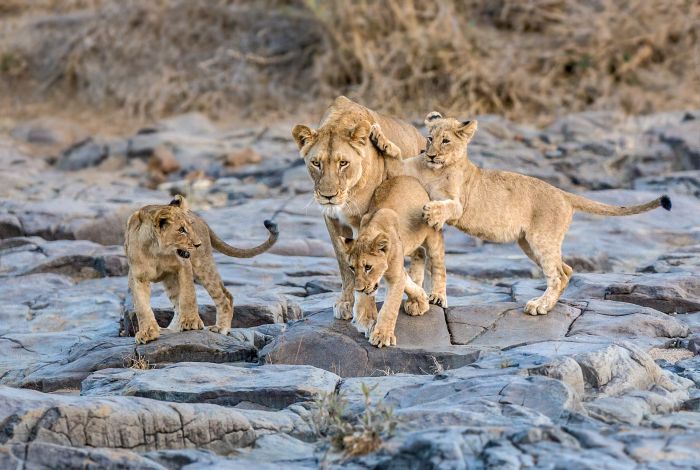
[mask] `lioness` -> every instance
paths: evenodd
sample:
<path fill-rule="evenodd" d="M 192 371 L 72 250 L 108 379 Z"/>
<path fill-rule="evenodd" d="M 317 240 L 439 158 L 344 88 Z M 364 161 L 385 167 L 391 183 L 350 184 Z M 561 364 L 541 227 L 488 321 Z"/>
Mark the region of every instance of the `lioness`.
<path fill-rule="evenodd" d="M 378 347 L 396 345 L 395 326 L 404 290 L 409 297 L 403 308 L 408 315 L 422 315 L 429 309 L 429 302 L 446 307 L 446 277 L 444 257 L 444 245 L 442 231 L 433 230 L 423 219 L 423 208 L 430 200 L 428 194 L 417 179 L 407 176 L 399 176 L 385 181 L 376 190 L 370 204 L 369 211 L 362 219 L 357 239 L 340 238 L 349 267 L 354 276 L 355 290 L 371 297 L 377 292 L 382 276 L 387 280 L 387 294 L 381 310 L 377 316 L 376 303 L 372 302 L 374 308 L 365 310 L 362 317 L 354 319 L 360 329 L 369 334 L 370 343 Z M 431 262 L 432 292 L 429 298 L 422 287 L 424 263 L 423 245 Z M 412 258 L 411 275 L 407 274 L 404 268 L 404 257 L 411 254 Z"/>
<path fill-rule="evenodd" d="M 190 211 L 186 200 L 181 196 L 176 196 L 169 205 L 148 205 L 134 212 L 128 219 L 125 237 L 125 248 L 129 265 L 128 284 L 133 296 L 139 329 L 135 336 L 135 342 L 144 344 L 159 337 L 160 330 L 150 305 L 150 283 L 163 281 L 166 292 L 174 306 L 175 315 L 169 327 L 178 331 L 204 328 L 198 313 L 194 284 L 195 280 L 203 286 L 215 302 L 217 311 L 216 322 L 209 330 L 226 335 L 231 327 L 233 316 L 233 298 L 223 284 L 213 259 L 211 247 L 228 256 L 243 258 L 252 257 L 268 250 L 278 239 L 277 225 L 269 221 L 263 222 L 270 233 L 268 240 L 257 247 L 246 249 L 232 247 L 219 238 L 200 217 Z"/>
<path fill-rule="evenodd" d="M 374 191 L 387 177 L 385 161 L 368 139 L 371 124 L 379 123 L 386 134 L 406 155 L 414 155 L 425 147 L 425 138 L 410 124 L 373 111 L 350 100 L 340 95 L 326 111 L 317 130 L 299 124 L 292 129 L 292 134 L 305 161 L 310 176 L 314 183 L 314 197 L 324 210 L 324 217 L 338 261 L 342 282 L 342 292 L 334 307 L 335 317 L 348 320 L 353 317 L 354 296 L 353 289 L 353 277 L 344 258 L 343 250 L 338 241 L 340 235 L 350 237 L 359 229 L 361 218 L 367 211 Z M 357 309 L 370 311 L 375 308 L 373 298 L 358 293 Z"/>
<path fill-rule="evenodd" d="M 444 118 L 437 112 L 430 112 L 424 121 L 430 133 L 427 150 L 421 155 L 402 161 L 402 150 L 391 141 L 378 124 L 371 129 L 371 139 L 384 155 L 393 159 L 393 172 L 414 175 L 419 179 L 430 195 L 431 202 L 424 206 L 424 218 L 430 226 L 440 230 L 446 222 L 469 234 L 489 241 L 502 243 L 516 241 L 527 256 L 542 269 L 547 281 L 547 288 L 543 295 L 527 302 L 524 311 L 532 315 L 546 314 L 554 307 L 574 272 L 562 259 L 561 246 L 575 210 L 601 215 L 618 216 L 642 213 L 660 206 L 667 210 L 671 210 L 671 200 L 665 195 L 642 205 L 620 207 L 599 203 L 564 191 L 536 178 L 505 171 L 482 169 L 470 162 L 467 153 L 467 146 L 477 129 L 477 121 L 461 121 L 451 118 Z"/>

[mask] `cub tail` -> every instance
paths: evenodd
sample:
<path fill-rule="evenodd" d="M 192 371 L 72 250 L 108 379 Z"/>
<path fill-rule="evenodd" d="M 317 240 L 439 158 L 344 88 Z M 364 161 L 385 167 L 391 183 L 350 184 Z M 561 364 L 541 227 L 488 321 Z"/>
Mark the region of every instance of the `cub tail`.
<path fill-rule="evenodd" d="M 637 214 L 649 211 L 662 206 L 665 210 L 671 211 L 672 206 L 671 200 L 668 195 L 663 195 L 658 198 L 643 204 L 630 206 L 615 206 L 593 201 L 584 197 L 568 193 L 564 193 L 566 197 L 572 205 L 575 210 L 598 215 L 611 216 L 624 216 Z"/>
<path fill-rule="evenodd" d="M 269 236 L 267 240 L 261 244 L 255 247 L 246 249 L 237 248 L 230 245 L 225 242 L 220 238 L 209 228 L 209 231 L 212 247 L 218 251 L 228 256 L 239 258 L 248 258 L 253 257 L 266 251 L 274 245 L 278 239 L 279 235 L 278 226 L 273 222 L 269 220 L 265 220 L 264 225 L 269 232 Z"/>

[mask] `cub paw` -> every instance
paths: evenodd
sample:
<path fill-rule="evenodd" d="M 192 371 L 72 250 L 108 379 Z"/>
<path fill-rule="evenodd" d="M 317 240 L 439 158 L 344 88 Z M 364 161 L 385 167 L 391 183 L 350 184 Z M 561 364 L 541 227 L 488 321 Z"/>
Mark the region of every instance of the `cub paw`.
<path fill-rule="evenodd" d="M 423 208 L 423 217 L 426 223 L 432 228 L 436 230 L 441 230 L 446 222 L 446 218 L 443 212 L 443 207 L 433 202 L 426 204 Z"/>
<path fill-rule="evenodd" d="M 392 328 L 391 330 L 388 329 L 375 327 L 371 333 L 369 340 L 371 344 L 379 348 L 386 346 L 396 346 L 396 337 Z"/>
<path fill-rule="evenodd" d="M 429 297 L 429 303 L 443 308 L 447 308 L 448 306 L 447 302 L 447 298 L 445 294 L 433 293 L 431 293 Z"/>
<path fill-rule="evenodd" d="M 140 328 L 138 332 L 135 335 L 135 342 L 138 344 L 145 344 L 156 339 L 160 336 L 160 328 L 155 322 L 149 325 L 144 328 Z"/>
<path fill-rule="evenodd" d="M 349 320 L 353 318 L 353 301 L 345 301 L 341 300 L 336 302 L 333 308 L 334 314 L 335 319 Z"/>
<path fill-rule="evenodd" d="M 533 316 L 538 315 L 544 315 L 548 313 L 551 308 L 548 308 L 545 301 L 541 298 L 535 298 L 528 301 L 524 309 L 524 312 Z"/>
<path fill-rule="evenodd" d="M 352 323 L 355 327 L 358 332 L 364 334 L 367 338 L 375 322 L 375 320 L 369 316 L 359 314 L 353 318 Z"/>
<path fill-rule="evenodd" d="M 181 317 L 179 324 L 177 326 L 177 330 L 179 331 L 196 330 L 200 330 L 204 328 L 204 324 L 199 315 L 189 317 Z"/>
<path fill-rule="evenodd" d="M 214 333 L 218 333 L 224 335 L 228 335 L 230 328 L 226 327 L 222 327 L 217 325 L 213 325 L 207 327 L 208 330 Z"/>
<path fill-rule="evenodd" d="M 419 316 L 425 314 L 429 309 L 429 300 L 428 295 L 423 292 L 420 296 L 416 297 L 411 297 L 405 301 L 404 306 L 404 310 L 408 315 L 413 316 Z"/>

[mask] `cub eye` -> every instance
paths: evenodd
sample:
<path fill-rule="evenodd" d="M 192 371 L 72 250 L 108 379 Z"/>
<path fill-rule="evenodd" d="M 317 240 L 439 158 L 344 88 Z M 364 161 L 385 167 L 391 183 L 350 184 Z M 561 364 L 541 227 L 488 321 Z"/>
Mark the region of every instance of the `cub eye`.
<path fill-rule="evenodd" d="M 317 168 L 320 168 L 320 162 L 315 160 L 313 161 L 311 161 L 311 165 Z"/>
<path fill-rule="evenodd" d="M 372 270 L 372 266 L 370 265 L 365 265 L 364 270 L 367 274 L 368 273 Z"/>
<path fill-rule="evenodd" d="M 182 234 L 186 234 L 187 232 L 185 228 L 183 227 L 182 226 L 179 230 L 180 233 Z"/>
<path fill-rule="evenodd" d="M 427 141 L 428 143 L 432 143 L 432 139 L 433 141 L 432 137 L 428 136 L 430 137 L 427 137 Z"/>
<path fill-rule="evenodd" d="M 342 160 L 339 164 L 341 168 L 346 167 L 349 163 L 348 161 Z"/>
<path fill-rule="evenodd" d="M 442 140 L 442 144 L 449 144 L 450 142 L 450 140 L 445 138 L 445 139 Z"/>

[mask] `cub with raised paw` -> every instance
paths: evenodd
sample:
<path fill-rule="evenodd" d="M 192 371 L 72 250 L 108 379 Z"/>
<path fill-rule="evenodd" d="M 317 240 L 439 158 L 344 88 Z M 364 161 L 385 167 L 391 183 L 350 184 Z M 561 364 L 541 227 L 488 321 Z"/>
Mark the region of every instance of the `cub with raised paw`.
<path fill-rule="evenodd" d="M 414 177 L 400 176 L 385 181 L 375 190 L 368 213 L 362 218 L 357 239 L 341 238 L 338 243 L 343 247 L 349 267 L 354 277 L 354 286 L 362 306 L 362 315 L 354 319 L 357 329 L 369 336 L 370 343 L 378 347 L 396 345 L 394 330 L 404 291 L 409 296 L 404 305 L 405 312 L 410 315 L 423 315 L 429 308 L 430 302 L 446 307 L 446 273 L 444 259 L 444 243 L 442 233 L 429 227 L 423 220 L 423 206 L 429 202 L 428 194 Z M 432 293 L 429 297 L 422 288 L 426 252 L 431 262 Z M 381 310 L 377 313 L 374 297 L 379 287 L 379 282 L 383 277 L 387 282 L 387 295 Z M 404 270 L 404 257 L 410 255 L 412 263 L 410 274 Z"/>
<path fill-rule="evenodd" d="M 402 160 L 402 150 L 387 138 L 377 123 L 370 128 L 370 138 L 380 152 L 392 163 L 387 165 L 393 174 L 404 174 L 416 177 L 430 195 L 431 201 L 424 206 L 423 213 L 426 223 L 438 230 L 446 223 L 454 226 L 468 234 L 492 242 L 503 243 L 516 241 L 527 256 L 543 270 L 547 283 L 545 294 L 528 302 L 523 310 L 530 315 L 546 314 L 554 307 L 573 274 L 573 269 L 562 260 L 561 245 L 576 210 L 599 215 L 614 216 L 633 215 L 660 207 L 671 210 L 671 200 L 665 195 L 641 205 L 618 207 L 597 202 L 561 190 L 539 179 L 511 172 L 478 168 L 468 159 L 467 146 L 477 130 L 477 121 L 461 121 L 451 118 L 444 118 L 437 112 L 430 112 L 424 120 L 429 132 L 427 148 L 421 155 Z"/>
<path fill-rule="evenodd" d="M 216 324 L 208 327 L 211 331 L 226 335 L 230 329 L 233 317 L 233 297 L 224 286 L 213 259 L 212 248 L 228 256 L 242 258 L 252 257 L 268 250 L 278 240 L 278 230 L 276 224 L 265 220 L 265 226 L 269 232 L 268 240 L 256 247 L 248 249 L 235 248 L 227 244 L 214 233 L 202 218 L 190 211 L 186 199 L 178 195 L 167 205 L 148 205 L 134 212 L 128 219 L 125 237 L 125 249 L 129 266 L 128 284 L 133 296 L 139 329 L 135 336 L 136 342 L 144 344 L 159 337 L 160 330 L 150 305 L 151 282 L 163 282 L 167 294 L 174 307 L 175 314 L 168 328 L 178 331 L 202 329 L 204 325 L 198 314 L 194 282 L 201 284 L 216 303 Z"/>

